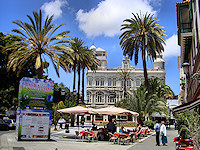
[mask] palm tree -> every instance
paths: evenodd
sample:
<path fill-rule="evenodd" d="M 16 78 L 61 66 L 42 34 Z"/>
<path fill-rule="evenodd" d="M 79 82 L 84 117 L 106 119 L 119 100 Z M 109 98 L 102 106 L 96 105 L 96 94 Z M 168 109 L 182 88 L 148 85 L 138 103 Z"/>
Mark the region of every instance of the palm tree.
<path fill-rule="evenodd" d="M 155 112 L 167 114 L 166 100 L 166 96 L 170 93 L 170 94 L 174 92 L 172 90 L 168 91 L 169 90 L 169 86 L 165 85 L 159 78 L 154 78 L 156 79 L 150 79 L 149 82 L 150 92 L 148 93 L 143 83 L 137 90 L 133 91 L 133 94 L 128 97 L 125 98 L 121 101 L 116 103 L 116 106 L 123 107 L 133 111 L 135 111 L 139 113 L 138 121 L 141 122 L 143 117 L 150 116 Z M 147 97 L 146 98 L 147 93 L 150 95 Z M 167 87 L 166 89 L 164 88 Z"/>
<path fill-rule="evenodd" d="M 148 114 L 149 118 L 154 112 L 158 112 L 160 114 L 167 114 L 166 100 L 158 98 L 159 97 L 155 94 L 151 95 L 148 98 L 148 100 L 146 100 L 144 106 L 145 106 L 144 109 L 144 115 L 146 118 Z M 148 118 L 147 119 L 148 121 Z"/>
<path fill-rule="evenodd" d="M 121 80 L 123 84 L 124 96 L 125 98 L 127 95 L 127 82 L 128 80 L 132 80 L 130 73 L 131 72 L 125 69 L 124 71 L 124 69 L 120 69 L 120 71 L 118 73 L 120 77 L 119 78 L 120 82 Z"/>
<path fill-rule="evenodd" d="M 120 44 L 122 48 L 123 52 L 123 55 L 128 55 L 128 57 L 132 60 L 133 55 L 134 55 L 135 65 L 139 64 L 138 63 L 138 55 L 140 50 L 142 53 L 143 68 L 144 70 L 145 85 L 148 91 L 148 79 L 146 61 L 146 57 L 152 59 L 153 61 L 156 57 L 156 52 L 160 54 L 164 49 L 163 44 L 165 44 L 165 42 L 164 37 L 168 37 L 167 36 L 164 32 L 166 31 L 162 28 L 164 27 L 159 26 L 158 20 L 157 18 L 153 18 L 153 15 L 147 13 L 144 15 L 136 13 L 136 15 L 132 12 L 133 18 L 129 19 L 126 19 L 123 21 L 128 23 L 126 24 L 122 24 L 122 26 L 121 30 L 124 30 L 120 37 L 121 39 Z"/>
<path fill-rule="evenodd" d="M 167 85 L 166 86 L 163 80 L 162 82 L 162 80 L 158 78 L 153 78 L 155 79 L 149 79 L 149 91 L 150 95 L 152 94 L 156 94 L 159 99 L 165 99 L 170 96 L 174 96 L 174 93 L 171 88 Z"/>
<path fill-rule="evenodd" d="M 85 68 L 93 70 L 96 70 L 98 65 L 98 60 L 95 55 L 94 51 L 91 50 L 87 48 L 86 50 L 85 48 L 85 54 L 84 52 L 82 63 L 81 61 L 82 75 L 82 102 L 84 102 L 84 82 Z"/>
<path fill-rule="evenodd" d="M 80 39 L 77 37 L 73 38 L 71 41 L 73 42 L 70 42 L 69 46 L 72 50 L 72 53 L 71 54 L 73 58 L 73 65 L 71 65 L 72 69 L 74 72 L 73 87 L 73 92 L 75 89 L 76 74 L 76 70 L 78 70 L 78 96 L 77 105 L 79 100 L 80 86 L 80 77 L 81 63 L 83 60 L 83 56 L 86 50 L 86 47 L 84 46 L 85 42 L 81 39 Z"/>
<path fill-rule="evenodd" d="M 33 13 L 34 18 L 28 15 L 27 14 L 28 19 L 29 17 L 30 23 L 23 22 L 19 20 L 14 21 L 13 23 L 19 26 L 21 28 L 11 30 L 19 35 L 13 35 L 8 33 L 9 36 L 18 38 L 21 41 L 16 41 L 11 45 L 5 48 L 4 51 L 12 51 L 10 55 L 9 56 L 9 61 L 7 65 L 7 69 L 10 70 L 11 68 L 19 74 L 20 72 L 26 64 L 33 60 L 35 60 L 35 68 L 37 72 L 39 78 L 42 78 L 43 74 L 43 70 L 42 63 L 43 62 L 42 57 L 43 54 L 47 55 L 51 60 L 58 76 L 59 76 L 59 74 L 58 70 L 60 65 L 66 71 L 70 71 L 70 68 L 63 61 L 59 59 L 58 54 L 65 50 L 61 45 L 62 43 L 66 43 L 70 42 L 64 38 L 68 38 L 69 31 L 64 31 L 58 34 L 54 35 L 61 26 L 66 25 L 64 24 L 57 26 L 54 24 L 52 24 L 53 15 L 49 17 L 50 16 L 47 16 L 44 23 L 43 23 L 41 10 L 38 12 L 40 13 L 34 12 Z"/>

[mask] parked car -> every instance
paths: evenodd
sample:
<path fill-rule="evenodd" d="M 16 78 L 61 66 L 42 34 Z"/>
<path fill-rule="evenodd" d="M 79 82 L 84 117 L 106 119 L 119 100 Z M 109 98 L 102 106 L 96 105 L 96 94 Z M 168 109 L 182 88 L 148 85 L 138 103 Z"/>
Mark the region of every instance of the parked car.
<path fill-rule="evenodd" d="M 0 130 L 6 130 L 6 132 L 9 128 L 8 124 L 7 123 L 6 124 L 4 120 L 0 119 Z"/>
<path fill-rule="evenodd" d="M 6 119 L 4 120 L 6 124 L 7 122 L 9 129 L 15 129 L 16 127 L 16 123 L 14 119 Z"/>

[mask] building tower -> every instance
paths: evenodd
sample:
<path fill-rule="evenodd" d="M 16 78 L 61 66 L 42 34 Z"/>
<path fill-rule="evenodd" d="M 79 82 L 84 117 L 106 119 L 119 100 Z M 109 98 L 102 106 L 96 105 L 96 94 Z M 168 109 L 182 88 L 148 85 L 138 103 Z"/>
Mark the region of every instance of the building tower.
<path fill-rule="evenodd" d="M 106 70 L 107 68 L 107 51 L 104 50 L 100 48 L 96 48 L 93 44 L 90 48 L 90 50 L 92 50 L 96 52 L 97 59 L 99 59 L 99 65 L 97 70 Z"/>
<path fill-rule="evenodd" d="M 122 64 L 122 69 L 126 69 L 130 68 L 130 62 L 127 56 L 126 55 L 123 59 Z"/>
<path fill-rule="evenodd" d="M 165 62 L 163 58 L 162 59 L 163 55 L 161 54 L 156 53 L 156 59 L 154 61 L 154 69 L 163 70 L 165 69 Z"/>

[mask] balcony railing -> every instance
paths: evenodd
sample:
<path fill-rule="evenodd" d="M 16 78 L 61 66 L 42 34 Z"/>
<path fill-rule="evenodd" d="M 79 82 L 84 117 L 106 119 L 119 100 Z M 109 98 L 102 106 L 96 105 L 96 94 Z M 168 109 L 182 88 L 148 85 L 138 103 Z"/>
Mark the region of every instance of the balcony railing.
<path fill-rule="evenodd" d="M 181 30 L 181 33 L 185 33 L 192 32 L 192 23 L 190 22 L 186 23 L 181 23 L 180 30 L 181 28 L 180 32 Z"/>

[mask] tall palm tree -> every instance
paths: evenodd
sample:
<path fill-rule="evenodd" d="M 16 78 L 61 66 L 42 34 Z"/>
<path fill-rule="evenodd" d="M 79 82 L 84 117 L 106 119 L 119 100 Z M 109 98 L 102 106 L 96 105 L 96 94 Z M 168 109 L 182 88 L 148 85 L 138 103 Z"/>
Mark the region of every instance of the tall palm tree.
<path fill-rule="evenodd" d="M 70 68 L 63 61 L 59 59 L 58 54 L 66 50 L 63 50 L 61 45 L 62 43 L 66 43 L 70 42 L 64 38 L 68 38 L 69 31 L 64 31 L 60 33 L 56 34 L 57 30 L 65 24 L 60 24 L 62 25 L 57 26 L 54 24 L 52 24 L 53 15 L 49 17 L 48 15 L 46 18 L 44 23 L 42 19 L 42 13 L 40 9 L 39 13 L 37 12 L 33 12 L 33 19 L 31 16 L 27 15 L 30 21 L 30 23 L 23 22 L 19 20 L 14 21 L 13 23 L 19 26 L 21 28 L 11 30 L 19 35 L 13 35 L 8 33 L 8 35 L 20 39 L 20 41 L 16 41 L 11 45 L 5 48 L 4 51 L 12 51 L 10 55 L 9 56 L 9 61 L 7 67 L 8 70 L 12 69 L 11 68 L 19 74 L 23 67 L 28 63 L 33 60 L 35 60 L 35 68 L 37 72 L 39 78 L 42 78 L 43 74 L 43 70 L 42 63 L 43 62 L 42 57 L 43 54 L 47 55 L 51 60 L 58 76 L 59 76 L 58 70 L 61 63 L 61 67 L 66 71 L 70 71 Z"/>
<path fill-rule="evenodd" d="M 72 69 L 74 72 L 73 87 L 73 91 L 75 90 L 76 74 L 76 70 L 78 70 L 78 98 L 77 103 L 78 105 L 80 90 L 80 77 L 81 63 L 83 60 L 83 56 L 85 52 L 86 48 L 84 45 L 86 43 L 81 39 L 80 39 L 77 37 L 73 38 L 71 41 L 73 42 L 70 42 L 69 46 L 72 50 L 72 53 L 71 54 L 73 58 L 73 65 L 71 65 Z"/>
<path fill-rule="evenodd" d="M 85 96 L 84 91 L 84 80 L 85 72 L 85 68 L 93 70 L 96 70 L 98 65 L 98 60 L 95 55 L 95 52 L 94 51 L 87 48 L 85 50 L 81 64 L 82 72 L 82 102 L 84 102 L 84 94 Z"/>
<path fill-rule="evenodd" d="M 140 50 L 142 53 L 143 68 L 144 70 L 145 85 L 148 91 L 148 79 L 146 61 L 146 57 L 152 59 L 153 61 L 156 57 L 156 52 L 160 54 L 164 49 L 163 44 L 165 44 L 165 39 L 163 38 L 168 36 L 164 33 L 166 31 L 162 28 L 164 27 L 159 26 L 158 20 L 157 18 L 153 18 L 153 15 L 147 13 L 143 15 L 141 14 L 136 13 L 136 14 L 132 13 L 133 17 L 133 18 L 129 19 L 125 19 L 124 22 L 126 22 L 126 24 L 122 24 L 122 26 L 121 30 L 124 30 L 120 37 L 121 39 L 120 44 L 122 48 L 123 52 L 123 55 L 128 55 L 128 57 L 132 60 L 133 55 L 134 55 L 135 65 L 139 64 L 138 63 L 138 55 Z"/>

